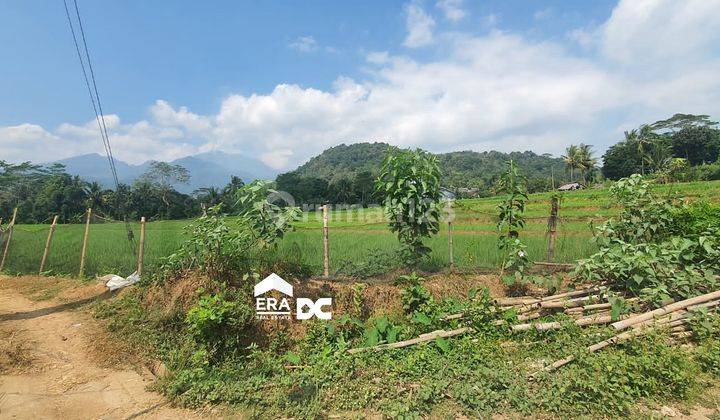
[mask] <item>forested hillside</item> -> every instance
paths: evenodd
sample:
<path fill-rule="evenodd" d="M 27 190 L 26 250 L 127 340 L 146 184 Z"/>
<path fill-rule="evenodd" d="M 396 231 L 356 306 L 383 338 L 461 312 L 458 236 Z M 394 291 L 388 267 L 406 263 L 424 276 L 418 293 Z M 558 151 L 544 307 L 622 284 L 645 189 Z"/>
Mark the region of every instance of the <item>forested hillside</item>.
<path fill-rule="evenodd" d="M 319 202 L 325 199 L 333 201 L 353 198 L 360 195 L 379 170 L 383 158 L 390 145 L 385 142 L 368 143 L 342 144 L 328 149 L 291 172 L 279 175 L 277 179 L 278 189 L 289 192 L 301 202 Z M 505 153 L 494 151 L 484 152 L 460 151 L 436 154 L 442 171 L 442 185 L 451 189 L 476 188 L 480 195 L 488 195 L 507 161 L 513 160 L 528 178 L 531 191 L 539 191 L 549 189 L 553 176 L 557 184 L 568 180 L 563 160 L 546 154 L 540 155 L 530 151 Z"/>

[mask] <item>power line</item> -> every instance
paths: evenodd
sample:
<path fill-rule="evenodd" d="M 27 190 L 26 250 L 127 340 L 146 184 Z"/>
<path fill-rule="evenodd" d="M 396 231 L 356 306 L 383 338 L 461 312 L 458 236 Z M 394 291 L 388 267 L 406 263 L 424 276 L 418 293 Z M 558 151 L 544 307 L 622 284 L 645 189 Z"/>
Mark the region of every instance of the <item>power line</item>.
<path fill-rule="evenodd" d="M 134 236 L 126 214 L 125 204 L 122 198 L 119 180 L 105 120 L 100 98 L 87 44 L 81 17 L 79 11 L 77 0 L 73 0 L 76 15 L 85 53 L 84 58 L 81 51 L 73 23 L 67 3 L 67 0 L 63 0 L 66 15 L 76 51 L 82 70 L 83 76 L 88 92 L 101 136 L 108 161 L 115 185 L 119 209 L 124 221 L 131 250 L 133 254 L 135 253 Z M 90 78 L 89 80 L 85 64 L 86 60 L 90 73 Z M 92 80 L 92 89 L 89 81 Z"/>

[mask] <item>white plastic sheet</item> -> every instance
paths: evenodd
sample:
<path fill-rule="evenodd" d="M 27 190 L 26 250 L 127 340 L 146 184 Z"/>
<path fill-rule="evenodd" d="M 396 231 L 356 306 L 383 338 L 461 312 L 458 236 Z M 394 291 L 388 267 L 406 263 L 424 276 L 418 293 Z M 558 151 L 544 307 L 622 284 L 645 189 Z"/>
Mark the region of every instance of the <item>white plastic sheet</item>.
<path fill-rule="evenodd" d="M 101 277 L 103 280 L 107 280 L 105 284 L 107 288 L 111 291 L 119 289 L 131 285 L 140 281 L 140 278 L 136 271 L 134 273 L 127 277 L 126 278 L 113 274 Z"/>

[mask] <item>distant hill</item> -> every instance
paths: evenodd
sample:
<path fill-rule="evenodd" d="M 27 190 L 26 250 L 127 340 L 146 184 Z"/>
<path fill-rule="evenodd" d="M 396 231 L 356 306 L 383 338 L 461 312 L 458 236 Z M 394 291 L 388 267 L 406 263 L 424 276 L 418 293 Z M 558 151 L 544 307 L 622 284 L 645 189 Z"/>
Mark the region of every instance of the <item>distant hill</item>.
<path fill-rule="evenodd" d="M 473 151 L 459 151 L 455 152 L 436 154 L 443 174 L 442 184 L 449 187 L 475 187 L 488 188 L 493 184 L 505 167 L 505 163 L 511 159 L 517 164 L 525 175 L 532 180 L 549 180 L 553 173 L 557 185 L 567 178 L 563 161 L 548 154 L 539 155 L 531 151 L 504 153 L 496 151 L 477 152 Z M 324 179 L 331 183 L 343 178 L 352 179 L 358 172 L 367 171 L 377 175 L 384 156 L 390 144 L 377 142 L 375 143 L 359 143 L 348 145 L 343 144 L 328 149 L 293 171 L 297 175 L 303 177 L 315 177 Z"/>
<path fill-rule="evenodd" d="M 213 151 L 177 159 L 168 163 L 181 165 L 189 171 L 190 175 L 189 184 L 175 186 L 180 192 L 189 193 L 201 187 L 220 187 L 225 186 L 233 175 L 242 178 L 246 183 L 256 179 L 272 179 L 277 175 L 276 171 L 259 161 L 240 154 L 231 154 L 218 151 Z M 110 171 L 107 157 L 96 154 L 87 154 L 51 162 L 65 165 L 67 173 L 78 175 L 89 181 L 96 181 L 109 188 L 113 186 L 113 181 Z M 143 174 L 150 166 L 150 161 L 137 165 L 129 164 L 116 159 L 115 163 L 120 182 L 130 184 Z"/>

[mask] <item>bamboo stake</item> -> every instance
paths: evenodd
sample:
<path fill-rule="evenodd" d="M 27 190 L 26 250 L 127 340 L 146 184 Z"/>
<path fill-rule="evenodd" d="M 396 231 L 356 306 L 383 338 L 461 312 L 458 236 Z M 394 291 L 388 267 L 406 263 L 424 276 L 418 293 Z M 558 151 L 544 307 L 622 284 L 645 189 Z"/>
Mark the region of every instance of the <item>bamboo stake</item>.
<path fill-rule="evenodd" d="M 92 212 L 91 208 L 88 208 L 84 233 L 80 264 L 79 277 L 82 278 L 84 274 L 84 270 L 86 253 L 88 240 L 90 223 L 91 219 Z"/>
<path fill-rule="evenodd" d="M 3 253 L 2 259 L 0 262 L 0 271 L 2 271 L 4 267 L 7 256 L 8 255 L 9 247 L 11 241 L 17 214 L 18 210 L 16 206 L 13 211 L 13 215 L 8 227 L 7 238 L 5 243 L 5 247 Z"/>
<path fill-rule="evenodd" d="M 39 274 L 42 274 L 47 260 L 52 239 L 56 228 L 58 216 L 55 215 L 49 230 L 48 235 L 45 246 L 44 251 L 39 270 Z"/>
<path fill-rule="evenodd" d="M 140 225 L 140 235 L 138 253 L 138 259 L 137 272 L 138 276 L 142 275 L 144 259 L 145 237 L 145 232 L 146 218 L 141 216 Z"/>
<path fill-rule="evenodd" d="M 549 239 L 547 253 L 547 259 L 550 263 L 554 261 L 555 252 L 556 236 L 557 235 L 556 228 L 557 230 L 558 203 L 559 201 L 557 196 L 553 196 L 551 199 L 551 208 L 550 217 L 548 220 L 548 229 Z"/>
<path fill-rule="evenodd" d="M 377 345 L 378 346 L 349 349 L 348 354 L 354 354 L 367 351 L 378 351 L 388 349 L 393 349 L 405 347 L 424 342 L 431 341 L 437 338 L 445 338 L 466 333 L 472 330 L 469 326 L 449 331 L 443 330 L 438 330 L 425 334 L 413 339 L 394 343 Z"/>
<path fill-rule="evenodd" d="M 512 331 L 526 331 L 534 328 L 538 331 L 544 331 L 562 328 L 565 324 L 561 322 L 545 322 L 547 323 L 525 324 L 519 324 L 511 327 Z M 605 314 L 601 314 L 577 319 L 573 322 L 575 325 L 582 326 L 605 324 L 612 322 L 612 316 Z"/>
<path fill-rule="evenodd" d="M 324 262 L 324 276 L 325 278 L 329 277 L 330 268 L 329 267 L 329 238 L 328 215 L 329 211 L 328 204 L 323 205 L 323 240 Z"/>
<path fill-rule="evenodd" d="M 720 291 L 716 291 L 711 293 L 706 294 L 667 305 L 667 306 L 624 320 L 613 323 L 612 326 L 617 330 L 623 330 L 638 323 L 654 319 L 686 308 L 692 306 L 715 300 L 720 299 Z"/>
<path fill-rule="evenodd" d="M 448 232 L 449 254 L 449 259 L 450 269 L 453 270 L 455 269 L 454 256 L 453 245 L 452 224 L 452 223 L 449 219 L 448 222 Z"/>

